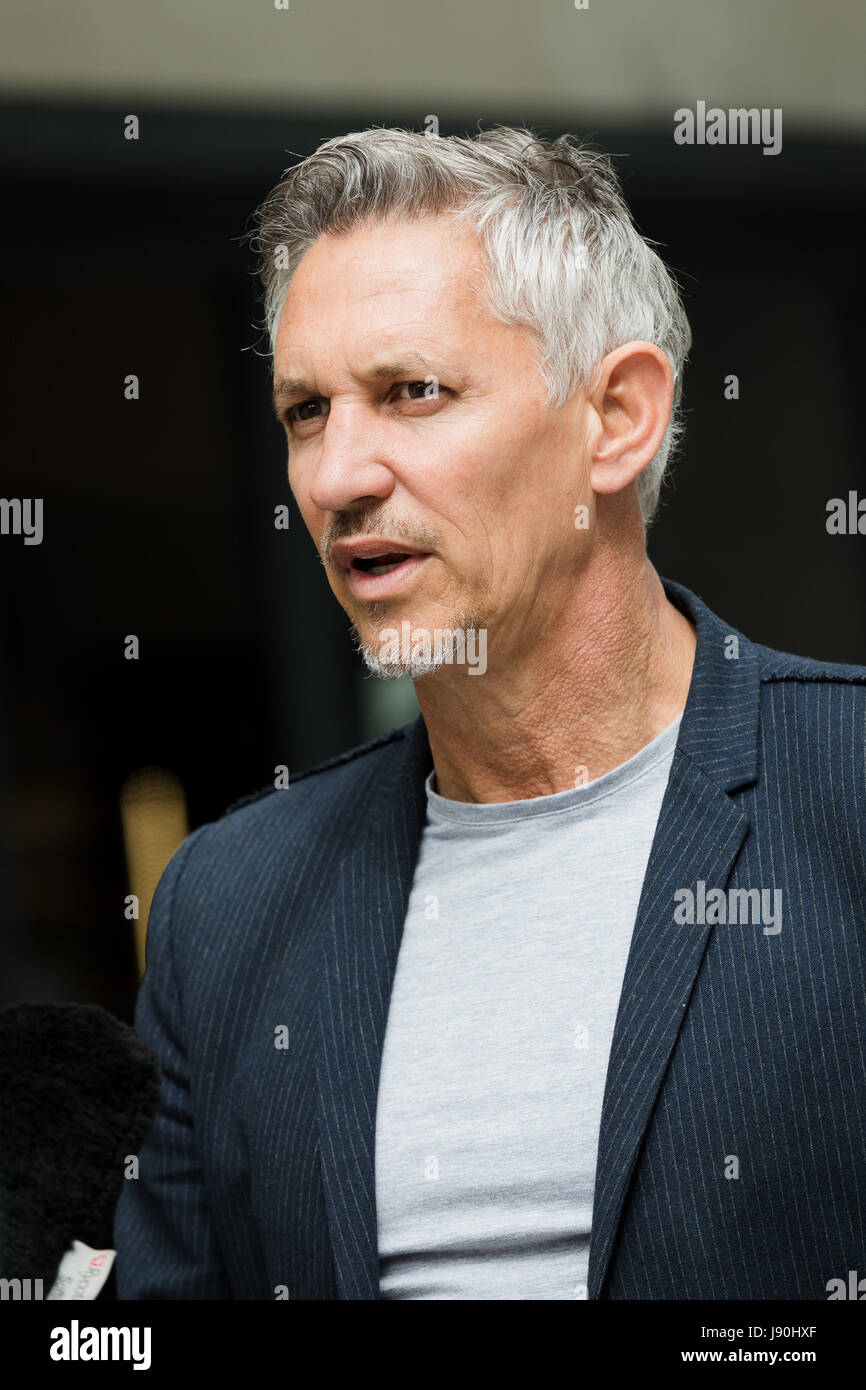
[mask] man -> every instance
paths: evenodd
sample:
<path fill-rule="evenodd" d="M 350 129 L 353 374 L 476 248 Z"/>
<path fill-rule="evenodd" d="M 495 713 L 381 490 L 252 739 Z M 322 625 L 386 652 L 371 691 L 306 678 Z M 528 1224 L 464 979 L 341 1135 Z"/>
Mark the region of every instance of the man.
<path fill-rule="evenodd" d="M 649 564 L 644 537 L 677 433 L 688 326 L 672 277 L 634 228 L 610 163 L 580 146 L 505 127 L 461 140 L 374 129 L 330 141 L 288 173 L 261 208 L 259 238 L 274 359 L 274 406 L 287 434 L 290 486 L 369 667 L 382 675 L 412 675 L 422 715 L 410 725 L 251 798 L 193 834 L 168 864 L 153 905 L 136 1025 L 164 1066 L 163 1103 L 117 1209 L 118 1287 L 121 1298 L 463 1299 L 820 1298 L 865 1265 L 864 745 L 866 670 L 802 659 L 755 645 Z"/>

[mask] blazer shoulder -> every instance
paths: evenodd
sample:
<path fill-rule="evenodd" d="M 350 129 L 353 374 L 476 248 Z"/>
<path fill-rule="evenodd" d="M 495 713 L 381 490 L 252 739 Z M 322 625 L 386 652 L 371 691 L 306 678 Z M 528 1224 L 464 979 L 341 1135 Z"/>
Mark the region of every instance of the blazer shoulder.
<path fill-rule="evenodd" d="M 820 682 L 858 686 L 866 686 L 866 666 L 850 663 L 840 663 L 815 659 L 770 648 L 757 643 L 753 643 L 759 662 L 761 680 L 765 682 Z"/>
<path fill-rule="evenodd" d="M 381 756 L 405 739 L 412 726 L 411 722 L 336 755 L 300 772 L 289 774 L 289 787 L 313 779 L 319 779 L 317 785 L 334 780 L 326 776 L 346 768 L 375 776 Z M 240 810 L 274 796 L 283 790 L 272 783 L 247 794 L 229 804 L 218 819 L 222 820 Z"/>

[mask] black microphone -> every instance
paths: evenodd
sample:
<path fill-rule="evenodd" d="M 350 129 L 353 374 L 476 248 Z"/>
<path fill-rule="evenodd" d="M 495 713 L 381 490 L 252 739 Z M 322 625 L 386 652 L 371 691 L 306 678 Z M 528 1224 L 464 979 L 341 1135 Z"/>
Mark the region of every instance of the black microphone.
<path fill-rule="evenodd" d="M 114 1212 L 123 1185 L 125 1160 L 136 1153 L 155 1117 L 160 1098 L 161 1072 L 155 1053 L 126 1025 L 98 1005 L 21 1003 L 0 1007 L 0 1279 L 42 1281 L 43 1297 L 53 1286 L 61 1259 L 76 1239 L 96 1249 L 112 1249 Z"/>

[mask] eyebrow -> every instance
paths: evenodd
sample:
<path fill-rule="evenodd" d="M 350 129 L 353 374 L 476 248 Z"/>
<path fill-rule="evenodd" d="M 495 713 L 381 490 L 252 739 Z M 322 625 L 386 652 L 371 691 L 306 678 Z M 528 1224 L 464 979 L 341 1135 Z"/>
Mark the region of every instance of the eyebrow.
<path fill-rule="evenodd" d="M 394 360 L 378 364 L 360 375 L 371 380 L 389 380 L 406 375 L 413 371 L 420 371 L 422 375 L 435 375 L 434 364 L 418 353 L 410 352 Z M 279 417 L 280 409 L 290 401 L 297 402 L 317 394 L 314 386 L 303 378 L 289 377 L 280 377 L 275 381 L 273 393 L 273 405 L 275 414 Z"/>

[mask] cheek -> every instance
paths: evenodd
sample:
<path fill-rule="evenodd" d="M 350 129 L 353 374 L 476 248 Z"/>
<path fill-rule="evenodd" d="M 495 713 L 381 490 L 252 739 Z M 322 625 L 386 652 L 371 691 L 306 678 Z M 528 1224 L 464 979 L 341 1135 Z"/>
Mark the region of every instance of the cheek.
<path fill-rule="evenodd" d="M 304 523 L 321 554 L 320 541 L 325 529 L 325 518 L 322 512 L 313 505 L 307 492 L 302 485 L 298 486 L 290 480 L 292 492 Z"/>
<path fill-rule="evenodd" d="M 299 500 L 300 506 L 300 498 L 299 494 L 303 483 L 303 478 L 302 471 L 299 466 L 296 456 L 289 451 L 287 461 L 287 475 L 290 487 L 293 493 Z"/>
<path fill-rule="evenodd" d="M 288 463 L 287 472 L 289 486 L 304 520 L 310 530 L 315 524 L 315 518 L 318 514 L 318 510 L 311 501 L 309 490 L 309 478 L 306 471 L 297 461 L 293 462 L 290 456 Z"/>

